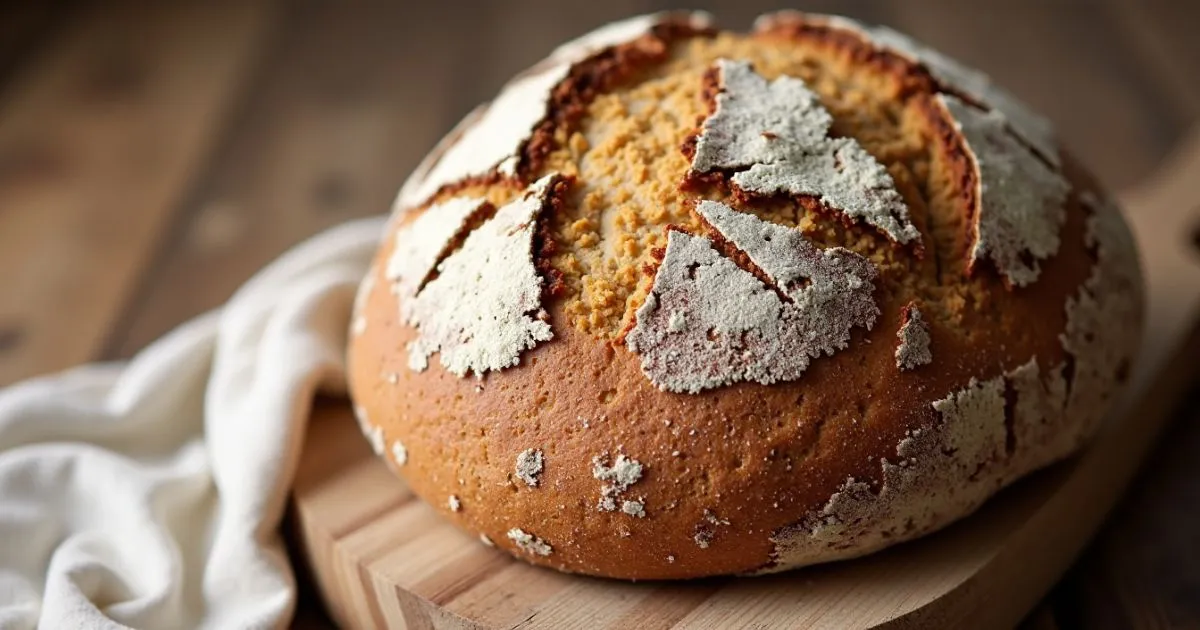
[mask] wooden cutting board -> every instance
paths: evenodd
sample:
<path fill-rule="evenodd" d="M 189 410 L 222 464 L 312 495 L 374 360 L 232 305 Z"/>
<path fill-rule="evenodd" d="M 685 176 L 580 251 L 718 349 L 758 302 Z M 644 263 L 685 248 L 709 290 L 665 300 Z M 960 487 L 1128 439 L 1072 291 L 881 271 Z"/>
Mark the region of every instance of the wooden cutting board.
<path fill-rule="evenodd" d="M 766 577 L 710 579 L 679 583 L 630 583 L 568 575 L 526 565 L 458 530 L 413 495 L 369 450 L 345 401 L 322 401 L 315 408 L 294 485 L 295 529 L 315 581 L 334 619 L 347 628 L 693 628 L 1010 627 L 1017 622 L 1062 574 L 1114 505 L 1157 437 L 1200 363 L 1200 257 L 1194 247 L 1200 228 L 1200 131 L 1196 132 L 1148 184 L 1122 197 L 1141 247 L 1149 288 L 1148 336 L 1130 394 L 1086 453 L 1010 487 L 967 519 L 932 536 L 861 559 Z"/>

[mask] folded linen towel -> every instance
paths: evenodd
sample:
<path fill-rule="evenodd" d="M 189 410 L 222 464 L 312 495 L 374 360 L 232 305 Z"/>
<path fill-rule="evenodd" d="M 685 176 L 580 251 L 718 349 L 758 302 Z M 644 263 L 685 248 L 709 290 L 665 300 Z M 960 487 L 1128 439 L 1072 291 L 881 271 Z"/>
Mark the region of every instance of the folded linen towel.
<path fill-rule="evenodd" d="M 344 348 L 352 300 L 385 227 L 383 218 L 343 224 L 293 249 L 247 282 L 223 308 L 185 324 L 144 350 L 128 363 L 86 366 L 12 386 L 0 392 L 0 628 L 265 628 L 286 625 L 294 609 L 294 580 L 277 530 L 301 447 L 310 403 L 317 392 L 344 393 Z"/>

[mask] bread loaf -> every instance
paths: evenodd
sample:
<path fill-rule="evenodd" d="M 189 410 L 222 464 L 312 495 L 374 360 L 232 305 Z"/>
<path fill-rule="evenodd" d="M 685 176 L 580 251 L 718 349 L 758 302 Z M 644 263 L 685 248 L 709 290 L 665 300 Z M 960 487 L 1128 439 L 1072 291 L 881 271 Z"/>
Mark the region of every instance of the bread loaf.
<path fill-rule="evenodd" d="M 530 562 L 577 573 L 636 580 L 768 572 L 862 555 L 936 530 L 969 513 L 1013 480 L 1075 452 L 1093 434 L 1130 373 L 1142 322 L 1142 290 L 1136 251 L 1119 212 L 1099 185 L 1060 146 L 1049 123 L 983 75 L 894 31 L 833 17 L 788 12 L 763 16 L 747 34 L 719 31 L 705 14 L 671 13 L 632 18 L 568 43 L 510 82 L 495 100 L 472 113 L 437 146 L 401 189 L 387 233 L 355 304 L 349 355 L 351 390 L 360 424 L 376 450 L 416 493 L 465 530 Z"/>

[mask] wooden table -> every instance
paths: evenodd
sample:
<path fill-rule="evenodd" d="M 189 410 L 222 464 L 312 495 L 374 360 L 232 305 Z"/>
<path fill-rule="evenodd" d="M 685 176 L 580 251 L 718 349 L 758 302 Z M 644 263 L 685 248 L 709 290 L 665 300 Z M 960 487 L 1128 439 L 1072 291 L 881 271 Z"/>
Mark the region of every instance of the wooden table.
<path fill-rule="evenodd" d="M 405 174 L 449 126 L 506 79 L 569 36 L 616 17 L 676 5 L 661 0 L 609 0 L 569 5 L 563 0 L 360 2 L 254 0 L 96 3 L 48 0 L 0 5 L 0 385 L 85 361 L 127 357 L 175 325 L 221 303 L 253 272 L 293 244 L 337 222 L 385 211 Z M 807 10 L 840 12 L 901 28 L 985 70 L 1057 121 L 1065 141 L 1110 185 L 1119 189 L 1146 176 L 1200 115 L 1200 3 L 1154 0 L 965 3 L 957 0 L 822 0 L 802 3 Z M 1030 627 L 1172 627 L 1200 621 L 1200 395 L 1193 395 L 1124 503 L 1076 566 L 1026 622 Z M 752 16 L 777 5 L 762 0 L 725 0 L 706 7 L 731 28 L 746 27 Z M 297 627 L 326 627 L 319 605 L 303 594 Z"/>

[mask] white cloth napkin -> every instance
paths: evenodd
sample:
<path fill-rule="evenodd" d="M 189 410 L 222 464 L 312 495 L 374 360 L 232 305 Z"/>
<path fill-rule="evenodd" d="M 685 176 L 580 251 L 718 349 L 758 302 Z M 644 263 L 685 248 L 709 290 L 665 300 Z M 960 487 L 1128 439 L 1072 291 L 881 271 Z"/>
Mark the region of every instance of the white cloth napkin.
<path fill-rule="evenodd" d="M 277 529 L 300 451 L 309 404 L 317 391 L 344 392 L 344 350 L 351 303 L 385 226 L 382 218 L 343 225 L 302 244 L 256 275 L 219 311 L 189 322 L 143 351 L 128 364 L 87 366 L 0 390 L 0 628 L 267 628 L 285 625 L 294 610 L 294 581 Z"/>

